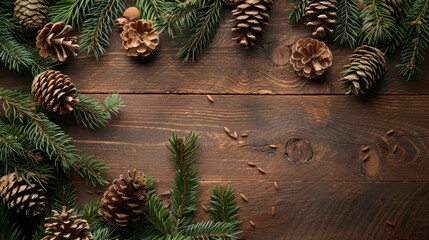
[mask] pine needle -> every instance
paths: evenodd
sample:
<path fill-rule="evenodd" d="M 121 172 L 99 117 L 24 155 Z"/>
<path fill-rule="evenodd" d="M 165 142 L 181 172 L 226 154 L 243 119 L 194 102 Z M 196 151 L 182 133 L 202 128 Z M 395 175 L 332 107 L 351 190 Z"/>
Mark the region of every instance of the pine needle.
<path fill-rule="evenodd" d="M 141 13 L 141 18 L 147 20 L 154 21 L 161 17 L 161 14 L 165 11 L 166 5 L 167 3 L 163 0 L 136 0 L 135 5 L 140 11 Z"/>
<path fill-rule="evenodd" d="M 63 22 L 67 25 L 72 25 L 73 29 L 77 30 L 85 20 L 87 15 L 90 13 L 90 9 L 93 7 L 95 0 L 59 0 L 56 4 L 52 6 L 48 15 L 50 22 Z"/>
<path fill-rule="evenodd" d="M 293 7 L 287 10 L 288 18 L 290 22 L 292 25 L 296 24 L 301 21 L 301 20 L 305 13 L 305 9 L 308 4 L 308 0 L 292 0 L 290 1 L 294 4 Z"/>
<path fill-rule="evenodd" d="M 335 34 L 334 40 L 337 45 L 352 47 L 356 46 L 358 35 L 362 26 L 362 23 L 360 19 L 359 9 L 358 9 L 356 0 L 337 0 L 337 16 L 334 34 Z"/>

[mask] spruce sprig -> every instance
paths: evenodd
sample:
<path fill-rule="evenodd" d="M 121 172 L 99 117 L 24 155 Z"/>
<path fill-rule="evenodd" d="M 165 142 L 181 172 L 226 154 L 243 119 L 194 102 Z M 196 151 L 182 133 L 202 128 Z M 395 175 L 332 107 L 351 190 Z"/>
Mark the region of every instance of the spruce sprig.
<path fill-rule="evenodd" d="M 167 3 L 163 0 L 136 0 L 135 2 L 135 6 L 140 10 L 141 14 L 141 18 L 147 20 L 154 21 L 161 17 L 161 14 L 165 11 L 166 5 Z"/>
<path fill-rule="evenodd" d="M 228 185 L 224 187 L 216 185 L 212 188 L 210 203 L 211 206 L 209 210 L 211 220 L 217 222 L 229 222 L 235 225 L 235 231 L 239 231 L 239 226 L 241 222 L 238 218 L 239 207 L 237 207 L 232 187 Z"/>
<path fill-rule="evenodd" d="M 67 25 L 72 25 L 73 29 L 77 30 L 85 20 L 87 15 L 90 13 L 90 10 L 94 5 L 95 0 L 61 0 L 51 7 L 51 8 L 48 16 L 51 22 L 63 22 Z"/>
<path fill-rule="evenodd" d="M 362 23 L 360 19 L 360 15 L 356 0 L 337 0 L 337 16 L 334 34 L 335 34 L 334 40 L 337 45 L 343 46 L 354 47 L 357 41 L 358 35 L 362 26 Z"/>
<path fill-rule="evenodd" d="M 60 211 L 62 208 L 62 206 L 67 206 L 68 209 L 74 209 L 76 212 L 79 208 L 76 191 L 72 181 L 68 173 L 60 172 L 55 179 L 55 183 L 52 190 L 53 194 L 53 199 L 52 203 L 51 210 L 55 210 Z M 51 215 L 51 211 L 49 214 Z"/>
<path fill-rule="evenodd" d="M 197 22 L 196 26 L 189 31 L 185 32 L 178 37 L 176 43 L 181 47 L 177 54 L 177 57 L 183 59 L 183 61 L 187 61 L 188 59 L 195 60 L 198 56 L 202 54 L 205 49 L 213 40 L 216 32 L 219 25 L 220 17 L 222 11 L 225 4 L 224 0 L 210 0 L 203 6 L 198 10 L 197 18 Z"/>
<path fill-rule="evenodd" d="M 24 238 L 23 232 L 21 228 L 13 219 L 12 214 L 1 202 L 0 204 L 0 239 L 15 240 L 23 240 Z"/>
<path fill-rule="evenodd" d="M 158 31 L 162 33 L 164 32 L 171 37 L 173 37 L 177 34 L 181 32 L 194 26 L 197 21 L 197 9 L 204 5 L 206 0 L 187 0 L 182 2 L 179 1 L 167 2 L 159 20 L 156 24 Z"/>
<path fill-rule="evenodd" d="M 305 9 L 308 4 L 308 0 L 291 0 L 291 1 L 294 5 L 289 9 L 287 10 L 288 18 L 290 22 L 292 25 L 296 24 L 301 21 L 301 20 L 305 13 Z"/>
<path fill-rule="evenodd" d="M 123 0 L 96 0 L 91 8 L 89 12 L 91 13 L 87 18 L 83 24 L 83 32 L 80 38 L 80 52 L 84 53 L 89 54 L 93 53 L 97 62 L 102 55 L 106 52 L 106 49 L 109 45 L 109 34 L 111 33 L 114 19 L 118 18 L 122 13 L 124 11 L 125 5 Z"/>
<path fill-rule="evenodd" d="M 419 65 L 423 63 L 425 57 L 425 53 L 428 46 L 429 40 L 429 0 L 415 0 L 409 12 L 407 12 L 405 20 L 403 22 L 403 26 L 406 32 L 406 36 L 401 53 L 401 58 L 400 62 L 397 66 L 400 74 L 405 77 L 409 80 L 417 71 Z"/>

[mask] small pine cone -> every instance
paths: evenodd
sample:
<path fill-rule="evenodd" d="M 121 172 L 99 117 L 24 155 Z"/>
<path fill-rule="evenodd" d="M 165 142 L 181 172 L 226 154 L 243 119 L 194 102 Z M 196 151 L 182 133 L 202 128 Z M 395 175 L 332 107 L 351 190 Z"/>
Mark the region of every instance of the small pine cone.
<path fill-rule="evenodd" d="M 19 24 L 20 24 L 27 29 L 32 30 L 36 30 L 40 29 L 44 26 L 47 21 L 47 15 L 49 11 L 49 6 L 47 1 L 43 0 L 15 0 L 14 15 L 18 20 Z"/>
<path fill-rule="evenodd" d="M 235 19 L 232 22 L 234 26 L 233 26 L 231 30 L 235 36 L 233 39 L 235 41 L 239 44 L 246 47 L 253 47 L 258 39 L 262 36 L 263 32 L 263 26 L 268 24 L 270 17 L 269 13 L 271 9 L 272 0 L 241 0 L 239 4 L 234 7 L 236 8 L 232 10 L 232 14 Z"/>
<path fill-rule="evenodd" d="M 134 22 L 140 19 L 141 19 L 141 14 L 138 8 L 134 7 L 128 7 L 124 12 L 122 17 L 115 19 L 115 24 L 117 28 L 122 29 L 127 24 L 131 22 Z"/>
<path fill-rule="evenodd" d="M 39 30 L 38 35 L 36 39 L 36 45 L 39 50 L 39 55 L 44 58 L 47 58 L 51 53 L 54 58 L 61 62 L 64 62 L 68 56 L 77 56 L 77 50 L 79 46 L 76 44 L 77 40 L 77 36 L 71 36 L 69 35 L 72 30 L 72 27 L 61 22 L 56 23 L 49 23 L 44 26 L 43 29 Z"/>
<path fill-rule="evenodd" d="M 318 38 L 322 38 L 328 35 L 333 33 L 336 21 L 337 11 L 336 0 L 310 0 L 305 10 L 304 17 L 308 18 L 305 24 L 308 26 L 314 26 L 314 31 L 311 36 Z"/>
<path fill-rule="evenodd" d="M 34 78 L 32 85 L 32 93 L 34 97 L 38 102 L 44 109 L 52 111 L 61 115 L 70 113 L 73 109 L 72 105 L 80 101 L 72 95 L 76 93 L 76 89 L 74 85 L 68 75 L 62 74 L 61 72 L 52 70 L 48 70 L 41 73 Z"/>
<path fill-rule="evenodd" d="M 378 49 L 374 47 L 366 45 L 364 45 L 355 49 L 349 60 L 349 64 L 345 65 L 346 70 L 342 72 L 342 76 L 341 83 L 342 87 L 346 90 L 346 94 L 353 94 L 358 95 L 367 93 L 384 75 L 385 71 L 386 59 L 383 53 Z"/>
<path fill-rule="evenodd" d="M 39 186 L 31 182 L 31 178 L 29 183 L 26 181 L 15 172 L 14 172 L 0 178 L 0 197 L 5 205 L 10 209 L 15 211 L 19 214 L 23 214 L 27 215 L 36 216 L 43 212 L 45 207 L 45 199 L 44 190 Z"/>
<path fill-rule="evenodd" d="M 147 202 L 147 187 L 144 176 L 135 170 L 128 172 L 129 178 L 125 178 L 121 174 L 119 179 L 115 179 L 109 189 L 104 193 L 104 197 L 101 201 L 102 207 L 98 212 L 102 217 L 104 222 L 111 225 L 121 227 L 125 227 L 132 223 L 136 222 L 140 220 L 140 216 Z"/>
<path fill-rule="evenodd" d="M 131 22 L 123 27 L 123 31 L 120 35 L 122 39 L 122 45 L 126 51 L 126 55 L 133 57 L 140 57 L 144 59 L 149 58 L 153 53 L 157 51 L 159 42 L 159 34 L 153 27 L 151 21 L 141 19 L 135 22 Z"/>
<path fill-rule="evenodd" d="M 45 220 L 48 223 L 45 223 L 45 228 L 46 236 L 41 240 L 60 240 L 64 239 L 83 240 L 89 240 L 93 239 L 93 236 L 89 229 L 90 229 L 88 222 L 84 219 L 78 218 L 81 216 L 71 215 L 71 213 L 75 210 L 71 209 L 67 211 L 67 207 L 63 205 L 61 214 L 55 210 L 51 211 L 55 214 L 51 217 L 46 217 Z"/>
<path fill-rule="evenodd" d="M 302 39 L 296 42 L 292 47 L 292 53 L 290 58 L 290 62 L 295 70 L 299 76 L 303 76 L 309 79 L 314 78 L 323 74 L 327 68 L 331 66 L 333 57 L 331 52 L 325 43 L 316 39 L 308 38 L 306 39 Z"/>

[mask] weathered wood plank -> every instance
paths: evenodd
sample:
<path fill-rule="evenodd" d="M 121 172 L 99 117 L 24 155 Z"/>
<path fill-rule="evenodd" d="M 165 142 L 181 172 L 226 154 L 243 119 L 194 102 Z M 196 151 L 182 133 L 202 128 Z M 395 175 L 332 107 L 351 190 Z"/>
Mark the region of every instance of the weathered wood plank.
<path fill-rule="evenodd" d="M 124 110 L 106 129 L 91 131 L 84 128 L 77 128 L 75 124 L 66 124 L 65 128 L 74 138 L 78 147 L 101 158 L 113 169 L 108 178 L 115 176 L 130 169 L 143 167 L 160 179 L 169 179 L 173 173 L 166 158 L 167 154 L 166 145 L 173 131 L 185 136 L 193 129 L 201 134 L 200 141 L 202 145 L 201 158 L 199 165 L 203 180 L 212 181 L 226 180 L 251 181 L 266 179 L 281 181 L 351 181 L 355 182 L 378 181 L 429 181 L 429 127 L 427 119 L 429 118 L 429 96 L 380 96 L 368 99 L 345 96 L 243 96 L 218 95 L 214 97 L 215 103 L 210 103 L 204 95 L 126 95 L 122 98 L 128 106 Z M 244 132 L 250 135 L 246 138 L 240 137 L 238 142 L 227 136 L 223 129 L 224 125 L 239 134 Z M 253 162 L 266 171 L 265 175 L 246 165 L 247 160 Z M 363 146 L 372 147 L 366 154 L 360 151 Z M 384 133 L 393 128 L 396 132 L 388 137 Z M 361 161 L 368 152 L 370 157 L 366 162 Z M 396 143 L 399 147 L 397 152 L 393 154 L 393 148 Z M 277 149 L 270 148 L 269 144 L 277 144 Z"/>
<path fill-rule="evenodd" d="M 124 93 L 192 93 L 267 94 L 343 94 L 338 82 L 342 66 L 346 63 L 351 50 L 341 49 L 329 43 L 334 56 L 333 66 L 328 70 L 326 76 L 319 80 L 310 81 L 297 77 L 288 62 L 288 58 L 290 54 L 289 46 L 298 39 L 309 36 L 311 30 L 300 24 L 295 27 L 289 25 L 285 11 L 289 5 L 289 1 L 276 1 L 273 6 L 272 19 L 261 42 L 253 49 L 247 50 L 237 45 L 231 40 L 230 25 L 231 16 L 228 8 L 224 12 L 220 27 L 213 42 L 205 54 L 196 63 L 184 63 L 174 58 L 177 50 L 168 39 L 162 39 L 159 53 L 149 63 L 142 63 L 134 61 L 127 57 L 122 49 L 118 31 L 114 31 L 111 37 L 111 45 L 106 54 L 100 62 L 96 62 L 93 57 L 82 55 L 66 63 L 63 67 L 64 72 L 72 77 L 73 81 L 81 92 L 90 93 L 102 93 L 116 91 Z M 429 92 L 425 71 L 412 80 L 408 82 L 398 76 L 395 67 L 398 57 L 393 61 L 389 61 L 387 75 L 378 88 L 376 93 L 383 94 L 428 94 Z M 10 87 L 31 82 L 31 77 L 18 77 L 0 68 L 0 87 Z"/>

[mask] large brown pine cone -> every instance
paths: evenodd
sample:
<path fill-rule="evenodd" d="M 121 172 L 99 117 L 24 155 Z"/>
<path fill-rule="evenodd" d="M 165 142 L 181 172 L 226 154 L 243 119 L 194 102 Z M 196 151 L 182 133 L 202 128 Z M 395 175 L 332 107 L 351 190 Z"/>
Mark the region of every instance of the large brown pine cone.
<path fill-rule="evenodd" d="M 236 8 L 232 10 L 232 14 L 235 19 L 232 21 L 233 25 L 231 30 L 235 36 L 232 39 L 242 46 L 249 47 L 253 47 L 258 39 L 262 36 L 263 32 L 263 26 L 268 24 L 270 17 L 269 13 L 271 9 L 272 0 L 242 0 L 234 7 Z"/>
<path fill-rule="evenodd" d="M 49 11 L 49 6 L 47 1 L 43 0 L 15 0 L 14 16 L 18 19 L 18 22 L 24 27 L 30 30 L 37 30 L 43 27 L 47 21 L 47 15 Z"/>
<path fill-rule="evenodd" d="M 322 38 L 328 35 L 333 33 L 336 21 L 337 11 L 336 0 L 310 0 L 305 10 L 304 17 L 308 18 L 305 24 L 308 26 L 314 26 L 314 31 L 311 36 L 318 38 Z"/>
<path fill-rule="evenodd" d="M 366 45 L 364 45 L 355 49 L 349 60 L 349 64 L 345 65 L 346 70 L 342 72 L 341 86 L 346 90 L 346 94 L 353 94 L 358 95 L 367 93 L 384 75 L 385 71 L 386 59 L 383 53 L 378 49 L 374 47 Z"/>
<path fill-rule="evenodd" d="M 45 223 L 45 228 L 46 236 L 41 240 L 61 240 L 65 239 L 78 240 L 89 240 L 93 239 L 93 236 L 89 229 L 90 227 L 87 220 L 79 218 L 81 216 L 72 215 L 73 209 L 67 211 L 67 207 L 63 205 L 61 214 L 57 210 L 52 210 L 54 214 L 52 217 L 46 217 L 45 220 L 48 223 Z"/>
<path fill-rule="evenodd" d="M 14 172 L 0 178 L 0 197 L 5 205 L 10 209 L 15 211 L 20 214 L 36 216 L 43 212 L 45 207 L 45 197 L 44 190 L 39 186 L 31 182 L 31 178 L 29 183 L 27 182 L 20 176 L 15 172 Z"/>
<path fill-rule="evenodd" d="M 123 28 L 123 31 L 120 35 L 122 39 L 122 45 L 126 51 L 126 55 L 134 57 L 140 57 L 144 59 L 149 58 L 151 54 L 157 51 L 159 42 L 159 34 L 153 27 L 151 21 L 140 19 L 140 20 L 126 24 Z"/>
<path fill-rule="evenodd" d="M 111 225 L 121 227 L 125 227 L 140 220 L 140 216 L 147 202 L 147 186 L 145 182 L 145 176 L 135 170 L 128 172 L 129 177 L 125 178 L 121 174 L 119 179 L 115 179 L 110 187 L 104 194 L 104 196 L 101 202 L 102 207 L 98 212 L 102 217 L 104 222 Z"/>
<path fill-rule="evenodd" d="M 36 45 L 39 50 L 39 55 L 44 58 L 47 58 L 51 53 L 54 58 L 63 63 L 69 56 L 77 56 L 77 51 L 79 46 L 76 44 L 77 40 L 77 36 L 71 36 L 69 35 L 72 30 L 72 27 L 61 22 L 56 23 L 48 23 L 40 30 L 36 39 Z"/>
<path fill-rule="evenodd" d="M 302 39 L 296 42 L 292 47 L 292 53 L 290 58 L 290 62 L 295 70 L 299 76 L 303 76 L 310 79 L 314 78 L 323 74 L 327 68 L 331 66 L 333 57 L 331 52 L 325 43 L 316 39 L 308 38 L 306 39 Z"/>
<path fill-rule="evenodd" d="M 34 78 L 32 85 L 32 93 L 34 97 L 38 102 L 44 109 L 52 111 L 59 114 L 66 114 L 70 113 L 73 109 L 73 104 L 79 102 L 78 98 L 72 96 L 77 92 L 75 87 L 68 75 L 62 74 L 61 72 L 52 70 L 48 70 L 41 73 Z"/>

